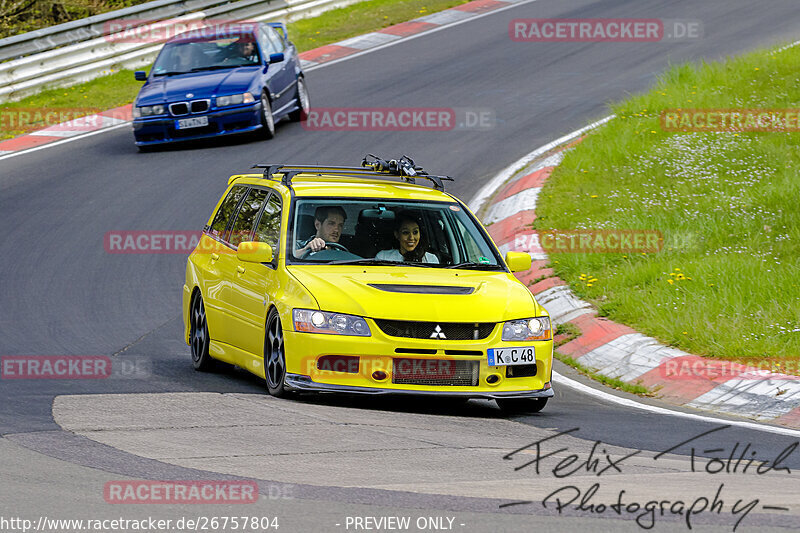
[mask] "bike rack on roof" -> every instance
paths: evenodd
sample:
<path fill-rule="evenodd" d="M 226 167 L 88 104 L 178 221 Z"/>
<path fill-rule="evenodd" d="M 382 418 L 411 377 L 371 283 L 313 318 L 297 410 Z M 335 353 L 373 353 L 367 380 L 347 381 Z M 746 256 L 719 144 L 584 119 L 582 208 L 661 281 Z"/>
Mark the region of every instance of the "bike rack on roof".
<path fill-rule="evenodd" d="M 324 175 L 328 177 L 357 178 L 374 178 L 399 177 L 409 183 L 416 183 L 415 178 L 422 178 L 432 181 L 434 189 L 444 192 L 443 181 L 454 181 L 452 177 L 446 176 L 430 175 L 420 167 L 414 165 L 414 161 L 404 155 L 401 159 L 383 160 L 369 154 L 363 159 L 361 167 L 306 165 L 274 164 L 256 164 L 252 168 L 264 168 L 263 175 L 264 179 L 276 180 L 275 174 L 281 174 L 281 183 L 291 188 L 292 179 L 299 174 L 311 174 Z M 372 160 L 368 160 L 371 156 Z"/>

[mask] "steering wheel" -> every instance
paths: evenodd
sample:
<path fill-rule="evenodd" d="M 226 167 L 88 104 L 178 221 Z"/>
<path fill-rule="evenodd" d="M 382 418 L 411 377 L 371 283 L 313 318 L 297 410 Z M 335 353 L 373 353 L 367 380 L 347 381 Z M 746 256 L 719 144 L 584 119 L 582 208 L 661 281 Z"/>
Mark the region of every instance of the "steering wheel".
<path fill-rule="evenodd" d="M 326 247 L 321 250 L 315 252 L 311 251 L 309 255 L 311 255 L 324 251 L 329 247 L 335 250 L 339 250 L 345 252 L 350 253 L 348 249 L 342 245 L 338 243 L 334 242 L 329 242 L 325 242 Z"/>

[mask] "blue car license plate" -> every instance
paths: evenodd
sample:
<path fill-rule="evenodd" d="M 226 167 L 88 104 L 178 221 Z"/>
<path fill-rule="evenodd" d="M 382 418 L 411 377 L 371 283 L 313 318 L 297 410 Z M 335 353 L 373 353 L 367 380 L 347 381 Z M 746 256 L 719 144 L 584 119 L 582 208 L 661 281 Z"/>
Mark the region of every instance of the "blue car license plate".
<path fill-rule="evenodd" d="M 535 353 L 534 347 L 509 347 L 507 348 L 493 348 L 487 350 L 488 362 L 488 366 L 504 366 L 513 365 L 536 364 Z"/>
<path fill-rule="evenodd" d="M 206 126 L 209 124 L 207 116 L 202 116 L 200 117 L 193 117 L 184 119 L 180 119 L 176 121 L 176 129 L 185 129 L 201 127 Z"/>

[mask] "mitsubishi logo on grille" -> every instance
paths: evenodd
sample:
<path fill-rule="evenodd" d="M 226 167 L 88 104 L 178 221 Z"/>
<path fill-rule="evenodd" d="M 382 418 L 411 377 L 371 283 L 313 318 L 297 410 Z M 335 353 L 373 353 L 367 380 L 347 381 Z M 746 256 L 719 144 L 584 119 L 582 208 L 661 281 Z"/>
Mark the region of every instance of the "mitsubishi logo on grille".
<path fill-rule="evenodd" d="M 440 325 L 437 325 L 434 330 L 430 337 L 431 338 L 446 339 L 446 337 L 441 328 Z"/>

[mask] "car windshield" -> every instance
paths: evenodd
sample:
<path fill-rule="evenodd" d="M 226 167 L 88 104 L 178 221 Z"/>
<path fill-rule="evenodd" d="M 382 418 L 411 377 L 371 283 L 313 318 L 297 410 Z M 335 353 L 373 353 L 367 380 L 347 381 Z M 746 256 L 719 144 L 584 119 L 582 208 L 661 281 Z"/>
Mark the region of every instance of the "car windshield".
<path fill-rule="evenodd" d="M 222 38 L 199 38 L 195 40 L 168 43 L 160 53 L 153 67 L 153 74 L 157 76 L 174 75 L 207 70 L 223 69 L 256 65 L 260 64 L 260 57 L 254 38 L 248 35 L 241 35 Z"/>
<path fill-rule="evenodd" d="M 287 262 L 294 264 L 346 264 L 476 269 L 481 270 L 500 270 L 504 269 L 497 253 L 477 223 L 457 202 L 419 202 L 384 200 L 358 200 L 339 198 L 298 198 L 295 202 L 288 240 L 293 246 L 287 254 Z"/>

